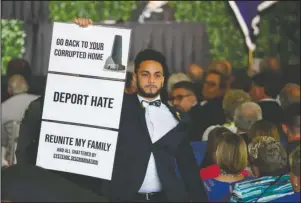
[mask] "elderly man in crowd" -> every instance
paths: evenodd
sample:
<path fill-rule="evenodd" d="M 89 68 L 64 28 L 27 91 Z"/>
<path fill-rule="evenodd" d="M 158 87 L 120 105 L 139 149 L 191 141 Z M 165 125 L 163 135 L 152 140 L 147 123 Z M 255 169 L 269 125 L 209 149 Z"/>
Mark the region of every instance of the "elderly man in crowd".
<path fill-rule="evenodd" d="M 247 93 L 242 90 L 235 89 L 231 89 L 227 91 L 224 97 L 223 103 L 223 107 L 225 114 L 227 123 L 223 125 L 230 130 L 234 133 L 238 132 L 237 131 L 237 129 L 234 123 L 234 114 L 237 107 L 246 102 L 251 102 L 251 97 Z"/>
<path fill-rule="evenodd" d="M 186 112 L 190 115 L 192 127 L 190 133 L 189 132 L 190 137 L 190 141 L 200 141 L 200 134 L 199 130 L 200 124 L 199 126 L 200 114 L 200 104 L 199 106 L 200 98 L 200 93 L 196 84 L 187 81 L 183 81 L 178 83 L 177 83 L 173 86 L 171 94 L 170 100 L 173 106 L 177 109 L 182 112 Z"/>
<path fill-rule="evenodd" d="M 14 141 L 11 142 L 11 139 L 15 139 L 17 138 L 12 138 L 13 134 L 11 133 L 13 132 L 10 128 L 14 127 L 13 122 L 19 123 L 23 116 L 26 109 L 30 103 L 38 97 L 38 96 L 31 94 L 27 93 L 29 88 L 28 84 L 23 76 L 19 75 L 14 75 L 9 78 L 8 84 L 8 89 L 9 99 L 8 99 L 2 103 L 2 119 L 1 123 L 2 127 L 1 139 L 2 141 L 1 145 L 2 149 L 2 166 L 7 166 L 11 164 L 6 159 L 7 153 L 14 153 Z"/>
<path fill-rule="evenodd" d="M 230 78 L 232 74 L 232 64 L 227 60 L 215 60 L 217 61 L 213 61 L 209 66 L 208 70 L 216 70 L 224 74 L 227 78 L 227 79 L 231 79 Z"/>
<path fill-rule="evenodd" d="M 13 76 L 15 75 L 19 75 L 23 76 L 27 83 L 28 84 L 30 83 L 31 79 L 31 70 L 30 65 L 26 60 L 22 59 L 13 59 L 8 63 L 7 67 L 7 71 L 6 76 L 8 80 Z M 6 85 L 2 85 L 1 90 L 1 102 L 5 101 L 7 99 L 11 96 L 7 91 L 7 87 Z"/>
<path fill-rule="evenodd" d="M 300 86 L 296 84 L 291 83 L 287 83 L 281 91 L 279 95 L 279 101 L 282 108 L 285 109 L 291 104 L 300 102 Z"/>
<path fill-rule="evenodd" d="M 284 132 L 287 136 L 288 143 L 287 146 L 287 152 L 290 153 L 299 146 L 300 146 L 300 103 L 294 103 L 285 109 L 284 113 L 284 117 L 282 127 Z"/>
<path fill-rule="evenodd" d="M 199 85 L 202 80 L 204 73 L 204 71 L 202 67 L 196 64 L 190 64 L 188 68 L 187 75 L 193 80 L 191 81 L 198 83 Z"/>
<path fill-rule="evenodd" d="M 237 128 L 237 134 L 243 136 L 243 137 L 247 144 L 251 141 L 249 140 L 248 139 L 248 133 L 252 125 L 257 121 L 262 119 L 262 111 L 259 105 L 253 102 L 246 102 L 236 108 L 234 115 L 234 121 L 235 125 Z"/>
<path fill-rule="evenodd" d="M 200 134 L 203 135 L 203 134 L 208 127 L 212 125 L 221 125 L 225 123 L 226 121 L 222 104 L 225 92 L 226 92 L 227 88 L 227 80 L 224 74 L 223 74 L 218 71 L 214 70 L 210 70 L 205 74 L 204 79 L 204 83 L 202 89 L 202 93 L 203 101 L 199 104 L 201 105 L 200 110 L 200 115 L 199 124 Z"/>
<path fill-rule="evenodd" d="M 266 72 L 259 73 L 252 77 L 252 88 L 251 86 L 250 97 L 251 95 L 253 101 L 258 103 L 262 109 L 263 119 L 270 121 L 277 125 L 280 125 L 283 115 L 283 111 L 276 99 L 278 94 L 279 94 L 279 88 L 280 86 L 279 81 L 279 77 L 278 75 L 274 73 L 269 71 L 264 71 Z"/>

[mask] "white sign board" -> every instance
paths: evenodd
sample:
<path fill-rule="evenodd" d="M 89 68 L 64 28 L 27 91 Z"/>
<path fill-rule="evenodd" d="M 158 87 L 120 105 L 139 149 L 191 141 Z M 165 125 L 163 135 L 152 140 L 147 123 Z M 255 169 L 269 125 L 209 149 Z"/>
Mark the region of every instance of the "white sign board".
<path fill-rule="evenodd" d="M 54 23 L 52 40 L 43 110 L 38 153 L 36 164 L 41 167 L 48 169 L 73 173 L 105 179 L 111 180 L 118 134 L 122 104 L 128 58 L 131 31 L 126 29 L 98 26 L 90 26 L 86 28 L 82 28 L 74 24 Z"/>

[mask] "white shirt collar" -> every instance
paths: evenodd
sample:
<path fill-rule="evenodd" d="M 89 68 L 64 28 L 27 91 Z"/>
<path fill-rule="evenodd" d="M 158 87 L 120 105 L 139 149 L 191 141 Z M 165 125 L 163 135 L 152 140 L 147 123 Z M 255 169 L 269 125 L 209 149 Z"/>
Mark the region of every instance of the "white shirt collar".
<path fill-rule="evenodd" d="M 203 101 L 199 103 L 201 104 L 199 105 L 203 106 L 209 102 L 206 100 Z"/>
<path fill-rule="evenodd" d="M 272 98 L 266 98 L 259 100 L 259 102 L 266 101 L 272 101 L 277 102 L 277 100 Z"/>

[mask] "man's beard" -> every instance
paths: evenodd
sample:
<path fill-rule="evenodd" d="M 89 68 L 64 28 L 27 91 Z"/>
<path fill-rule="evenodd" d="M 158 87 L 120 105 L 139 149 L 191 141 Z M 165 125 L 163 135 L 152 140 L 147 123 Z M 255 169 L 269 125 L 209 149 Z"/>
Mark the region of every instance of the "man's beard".
<path fill-rule="evenodd" d="M 159 95 L 162 88 L 162 86 L 160 89 L 159 87 L 157 91 L 153 93 L 149 93 L 145 92 L 141 86 L 140 85 L 138 80 L 137 82 L 137 93 L 141 96 L 147 98 L 154 98 L 158 96 Z"/>

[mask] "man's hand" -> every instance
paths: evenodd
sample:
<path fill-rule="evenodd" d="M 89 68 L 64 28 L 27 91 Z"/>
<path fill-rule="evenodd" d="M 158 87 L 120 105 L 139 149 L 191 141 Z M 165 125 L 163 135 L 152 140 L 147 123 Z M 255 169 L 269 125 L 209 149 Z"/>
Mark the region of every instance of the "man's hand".
<path fill-rule="evenodd" d="M 93 21 L 91 19 L 85 18 L 75 18 L 73 21 L 73 22 L 81 27 L 86 27 L 93 24 Z"/>

